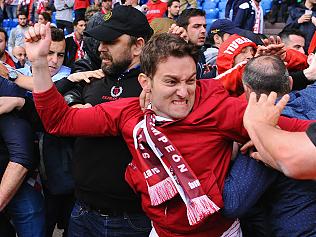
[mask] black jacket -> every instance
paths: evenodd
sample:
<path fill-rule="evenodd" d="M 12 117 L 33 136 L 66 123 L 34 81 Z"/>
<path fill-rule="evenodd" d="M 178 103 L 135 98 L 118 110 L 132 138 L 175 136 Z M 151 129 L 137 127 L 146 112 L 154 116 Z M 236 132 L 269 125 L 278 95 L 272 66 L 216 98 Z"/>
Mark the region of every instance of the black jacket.
<path fill-rule="evenodd" d="M 123 138 L 119 137 L 84 138 L 79 138 L 75 141 L 73 160 L 74 158 L 74 166 L 73 168 L 76 185 L 76 195 L 77 199 L 97 208 L 104 209 L 109 209 L 115 211 L 138 212 L 142 212 L 139 199 L 133 191 L 125 181 L 125 169 L 132 159 L 132 157 Z M 94 80 L 83 88 L 80 94 L 80 90 L 76 91 L 77 96 L 81 94 L 80 98 L 75 98 L 75 94 L 72 94 L 74 101 L 76 99 L 82 103 L 88 103 L 95 105 L 105 102 L 109 102 L 120 98 L 129 97 L 135 97 L 140 94 L 141 88 L 137 79 L 140 72 L 139 67 L 128 72 L 115 77 L 99 79 Z M 115 93 L 119 96 L 115 98 Z M 123 88 L 120 91 L 119 87 Z"/>

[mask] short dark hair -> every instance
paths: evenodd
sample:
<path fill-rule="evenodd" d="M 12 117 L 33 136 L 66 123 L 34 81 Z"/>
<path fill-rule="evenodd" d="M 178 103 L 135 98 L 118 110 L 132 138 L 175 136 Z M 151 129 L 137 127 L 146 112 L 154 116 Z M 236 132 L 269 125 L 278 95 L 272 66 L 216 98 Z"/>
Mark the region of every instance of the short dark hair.
<path fill-rule="evenodd" d="M 167 4 L 167 7 L 171 7 L 174 1 L 175 2 L 179 2 L 180 4 L 180 0 L 169 0 Z"/>
<path fill-rule="evenodd" d="M 157 69 L 157 65 L 165 60 L 169 57 L 172 56 L 180 58 L 187 56 L 192 57 L 196 64 L 198 60 L 198 54 L 199 56 L 198 49 L 193 45 L 188 43 L 184 40 L 178 36 L 171 34 L 163 33 L 153 36 L 149 41 L 144 47 L 141 54 L 140 59 L 141 66 L 142 70 L 147 76 L 151 77 L 155 74 Z"/>
<path fill-rule="evenodd" d="M 222 38 L 223 38 L 223 37 L 226 32 L 220 31 L 216 33 L 211 32 L 211 30 L 210 30 L 207 36 L 206 42 L 211 44 L 213 46 L 215 44 L 214 37 L 216 34 Z"/>
<path fill-rule="evenodd" d="M 193 9 L 187 9 L 182 12 L 179 16 L 177 20 L 177 25 L 186 29 L 189 24 L 189 20 L 191 17 L 200 16 L 201 16 L 205 17 L 206 15 L 205 11 L 200 9 L 196 9 L 192 8 Z"/>
<path fill-rule="evenodd" d="M 43 12 L 38 15 L 42 15 L 45 21 L 46 20 L 47 22 L 51 22 L 52 18 L 51 20 L 51 15 L 47 12 Z"/>
<path fill-rule="evenodd" d="M 18 11 L 17 14 L 17 19 L 20 15 L 24 15 L 27 19 L 28 14 L 24 11 Z"/>
<path fill-rule="evenodd" d="M 262 94 L 268 94 L 273 91 L 277 93 L 279 97 L 280 96 L 289 93 L 291 89 L 289 79 L 289 74 L 285 65 L 283 61 L 279 58 L 275 56 L 259 56 L 261 57 L 252 58 L 247 64 L 244 72 L 242 77 L 243 83 L 251 87 L 254 92 L 259 96 Z"/>
<path fill-rule="evenodd" d="M 73 22 L 73 26 L 77 26 L 80 20 L 81 21 L 85 21 L 85 22 L 87 21 L 83 18 L 76 18 Z"/>
<path fill-rule="evenodd" d="M 8 35 L 5 29 L 1 27 L 0 28 L 0 32 L 4 33 L 5 38 L 5 42 L 9 41 L 8 40 Z"/>
<path fill-rule="evenodd" d="M 286 28 L 282 30 L 278 35 L 282 40 L 283 42 L 288 40 L 289 36 L 292 35 L 297 35 L 303 37 L 305 40 L 305 34 L 301 31 L 298 29 L 288 28 Z"/>
<path fill-rule="evenodd" d="M 59 42 L 65 40 L 64 31 L 61 29 L 59 29 L 55 27 L 51 27 L 51 37 L 52 41 L 57 42 Z"/>

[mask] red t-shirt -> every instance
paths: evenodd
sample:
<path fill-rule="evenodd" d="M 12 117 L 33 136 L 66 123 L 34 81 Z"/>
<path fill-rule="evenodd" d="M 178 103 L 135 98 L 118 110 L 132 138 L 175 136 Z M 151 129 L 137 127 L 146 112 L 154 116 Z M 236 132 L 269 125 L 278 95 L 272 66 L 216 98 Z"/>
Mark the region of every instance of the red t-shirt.
<path fill-rule="evenodd" d="M 36 106 L 45 128 L 50 133 L 63 136 L 113 136 L 122 135 L 131 152 L 133 159 L 126 171 L 126 180 L 135 191 L 141 195 L 143 209 L 152 221 L 159 236 L 174 236 L 181 234 L 192 237 L 200 237 L 219 236 L 230 227 L 233 221 L 222 216 L 220 212 L 211 215 L 203 222 L 193 226 L 189 225 L 186 214 L 186 207 L 179 195 L 158 206 L 151 206 L 146 182 L 142 172 L 138 169 L 139 165 L 138 156 L 134 146 L 133 133 L 135 127 L 145 116 L 140 108 L 138 98 L 125 98 L 112 102 L 105 103 L 86 109 L 79 109 L 69 108 L 61 96 L 53 86 L 51 89 L 43 93 L 33 93 Z M 194 107 L 186 118 L 159 126 L 159 130 L 167 136 L 177 148 L 198 178 L 204 191 L 219 208 L 223 207 L 222 192 L 232 153 L 233 141 L 246 142 L 249 138 L 243 126 L 243 116 L 246 106 L 246 101 L 230 96 L 218 80 L 203 80 L 197 82 L 197 86 Z M 279 125 L 282 129 L 294 131 L 305 131 L 310 122 L 290 119 L 281 118 Z"/>
<path fill-rule="evenodd" d="M 165 2 L 161 2 L 160 0 L 156 0 L 158 1 L 154 3 L 151 1 L 147 4 L 148 10 L 146 14 L 146 17 L 149 23 L 154 19 L 156 18 L 160 18 L 164 16 L 164 15 L 167 10 L 167 3 Z"/>

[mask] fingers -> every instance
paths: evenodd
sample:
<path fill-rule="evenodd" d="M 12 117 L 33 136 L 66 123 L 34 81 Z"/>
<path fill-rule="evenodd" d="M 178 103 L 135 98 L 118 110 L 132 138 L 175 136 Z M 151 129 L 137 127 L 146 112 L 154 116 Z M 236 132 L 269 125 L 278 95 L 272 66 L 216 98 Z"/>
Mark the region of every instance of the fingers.
<path fill-rule="evenodd" d="M 285 95 L 280 99 L 276 105 L 276 107 L 279 111 L 280 113 L 281 115 L 281 113 L 285 107 L 290 98 L 291 97 L 287 94 Z"/>
<path fill-rule="evenodd" d="M 248 102 L 248 104 L 249 106 L 254 105 L 257 103 L 257 97 L 255 92 L 251 92 Z"/>
<path fill-rule="evenodd" d="M 277 98 L 277 93 L 273 92 L 271 92 L 267 98 L 267 102 L 270 104 L 274 105 Z"/>
<path fill-rule="evenodd" d="M 25 41 L 28 42 L 35 42 L 41 39 L 51 39 L 51 32 L 50 23 L 48 23 L 45 25 L 38 23 L 37 23 L 33 26 L 29 27 L 28 31 L 25 32 Z"/>
<path fill-rule="evenodd" d="M 259 99 L 258 102 L 259 103 L 261 104 L 267 101 L 267 95 L 265 94 L 261 94 Z"/>
<path fill-rule="evenodd" d="M 241 153 L 244 154 L 251 148 L 254 147 L 254 142 L 253 144 L 252 140 L 249 141 L 243 145 L 240 149 Z"/>
<path fill-rule="evenodd" d="M 259 153 L 260 152 L 256 152 L 254 151 L 250 153 L 249 156 L 256 160 L 257 160 L 261 161 L 262 159 L 262 158 Z"/>

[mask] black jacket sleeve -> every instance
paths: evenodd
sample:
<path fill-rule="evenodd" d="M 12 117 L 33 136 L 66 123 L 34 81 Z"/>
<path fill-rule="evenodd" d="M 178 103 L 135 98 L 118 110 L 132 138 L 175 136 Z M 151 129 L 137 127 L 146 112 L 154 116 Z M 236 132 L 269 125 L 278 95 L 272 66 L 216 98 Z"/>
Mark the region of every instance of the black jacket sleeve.
<path fill-rule="evenodd" d="M 315 146 L 316 146 L 316 123 L 312 123 L 314 124 L 311 124 L 306 132 L 308 136 Z"/>
<path fill-rule="evenodd" d="M 290 75 L 293 79 L 293 86 L 292 90 L 300 90 L 305 88 L 310 84 L 314 83 L 314 81 L 311 81 L 307 79 L 303 72 L 304 71 L 297 71 L 295 72 L 290 72 Z"/>

